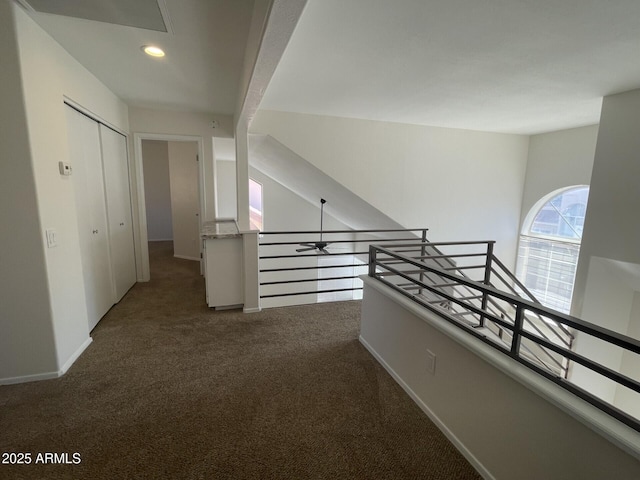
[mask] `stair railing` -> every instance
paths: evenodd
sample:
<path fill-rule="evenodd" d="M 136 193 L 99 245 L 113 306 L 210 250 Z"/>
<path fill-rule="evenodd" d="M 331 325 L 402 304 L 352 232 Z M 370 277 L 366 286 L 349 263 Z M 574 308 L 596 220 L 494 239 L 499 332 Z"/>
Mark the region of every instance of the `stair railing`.
<path fill-rule="evenodd" d="M 554 371 L 549 364 L 531 353 L 535 349 L 550 352 L 582 367 L 640 395 L 640 385 L 639 381 L 573 351 L 563 343 L 547 338 L 525 325 L 527 317 L 531 314 L 558 325 L 570 332 L 577 331 L 598 341 L 609 348 L 613 347 L 640 356 L 640 341 L 543 306 L 531 300 L 459 274 L 455 268 L 440 268 L 420 258 L 415 258 L 398 251 L 396 246 L 406 250 L 411 244 L 382 246 L 372 245 L 370 249 L 368 275 L 427 309 L 466 332 L 593 405 L 635 430 L 640 431 L 640 420 L 582 388 Z M 508 305 L 515 312 L 512 320 L 482 309 L 479 300 L 486 294 L 488 306 L 492 301 L 499 305 Z M 483 315 L 487 323 L 493 323 L 509 334 L 507 343 L 488 334 L 486 328 L 477 328 Z M 474 301 L 470 301 L 451 290 L 446 290 L 433 283 L 434 279 L 446 280 L 448 284 L 463 287 L 473 292 Z M 461 321 L 461 316 L 451 313 L 457 308 L 473 313 L 477 322 Z M 402 284 L 413 284 L 413 289 L 404 288 Z"/>
<path fill-rule="evenodd" d="M 420 255 L 409 255 L 409 257 L 424 263 L 431 264 L 446 272 L 452 273 L 465 279 L 472 279 L 467 272 L 474 271 L 479 272 L 474 280 L 521 297 L 520 288 L 526 299 L 540 305 L 533 295 L 504 265 L 494 254 L 494 241 L 468 241 L 466 242 L 423 242 L 419 247 Z M 398 285 L 404 288 L 416 291 L 427 301 L 440 306 L 473 328 L 489 330 L 504 342 L 510 341 L 510 332 L 494 322 L 487 321 L 485 312 L 498 317 L 512 324 L 516 321 L 515 315 L 516 309 L 508 306 L 485 293 L 479 294 L 463 283 L 444 279 L 433 272 L 421 272 L 419 277 L 421 281 L 428 280 L 440 289 L 446 288 L 449 294 L 473 304 L 479 308 L 480 312 L 460 308 L 453 302 L 434 296 L 433 291 L 425 297 L 425 289 L 407 282 Z M 528 312 L 523 319 L 523 328 L 533 332 L 546 340 L 561 344 L 571 349 L 573 342 L 573 334 L 565 326 L 532 312 Z M 567 378 L 570 364 L 566 359 L 544 349 L 532 345 L 522 347 L 526 354 L 555 373 Z M 406 254 L 419 250 L 417 244 L 399 244 L 387 246 L 395 251 Z M 457 251 L 453 253 L 443 253 L 445 248 L 466 248 L 473 247 L 474 251 Z M 477 263 L 461 265 L 460 260 L 479 259 Z"/>

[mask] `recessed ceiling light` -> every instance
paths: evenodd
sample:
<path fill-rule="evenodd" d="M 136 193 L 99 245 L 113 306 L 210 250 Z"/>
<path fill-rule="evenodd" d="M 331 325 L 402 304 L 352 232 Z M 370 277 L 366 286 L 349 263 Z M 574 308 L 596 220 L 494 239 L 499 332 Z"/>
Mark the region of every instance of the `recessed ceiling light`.
<path fill-rule="evenodd" d="M 156 46 L 148 45 L 146 45 L 141 47 L 142 51 L 148 55 L 155 57 L 163 57 L 165 56 L 165 52 L 160 48 Z"/>

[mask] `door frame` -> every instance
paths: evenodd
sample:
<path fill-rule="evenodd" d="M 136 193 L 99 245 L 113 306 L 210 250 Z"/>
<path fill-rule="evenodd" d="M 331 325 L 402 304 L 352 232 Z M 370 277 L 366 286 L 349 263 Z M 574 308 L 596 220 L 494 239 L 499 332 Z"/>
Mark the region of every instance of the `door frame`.
<path fill-rule="evenodd" d="M 165 134 L 145 133 L 133 133 L 136 179 L 137 208 L 138 220 L 137 224 L 138 236 L 138 240 L 136 243 L 136 248 L 139 252 L 140 266 L 138 270 L 138 281 L 145 282 L 150 280 L 149 254 L 148 247 L 148 237 L 143 165 L 142 144 L 142 140 L 150 140 L 192 142 L 196 142 L 198 146 L 198 178 L 199 218 L 200 228 L 205 217 L 206 219 L 206 206 L 204 200 L 205 181 L 204 180 L 204 151 L 203 138 L 200 136 Z M 202 242 L 199 242 L 199 249 L 202 257 Z M 200 262 L 202 273 L 202 259 Z"/>

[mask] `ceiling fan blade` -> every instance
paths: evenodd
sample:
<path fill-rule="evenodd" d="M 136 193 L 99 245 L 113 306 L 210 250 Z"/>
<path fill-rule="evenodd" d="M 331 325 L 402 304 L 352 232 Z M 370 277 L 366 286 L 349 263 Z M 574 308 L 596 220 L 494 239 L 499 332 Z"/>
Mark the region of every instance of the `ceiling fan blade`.
<path fill-rule="evenodd" d="M 310 246 L 310 247 L 298 249 L 296 249 L 296 252 L 303 252 L 313 250 L 317 247 L 314 246 Z"/>
<path fill-rule="evenodd" d="M 325 248 L 319 248 L 319 251 L 326 255 L 330 255 L 330 251 L 329 253 Z"/>

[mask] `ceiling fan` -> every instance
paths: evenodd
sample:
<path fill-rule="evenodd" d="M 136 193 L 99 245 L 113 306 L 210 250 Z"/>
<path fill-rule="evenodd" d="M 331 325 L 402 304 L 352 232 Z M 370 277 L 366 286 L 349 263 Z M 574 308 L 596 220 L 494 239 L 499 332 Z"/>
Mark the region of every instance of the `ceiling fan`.
<path fill-rule="evenodd" d="M 316 250 L 324 254 L 331 254 L 325 249 L 332 242 L 327 242 L 323 241 L 323 218 L 324 204 L 326 203 L 326 199 L 320 198 L 321 206 L 320 232 L 320 242 L 314 242 L 300 243 L 300 246 L 305 248 L 296 249 L 297 252 L 303 252 L 307 251 Z"/>

